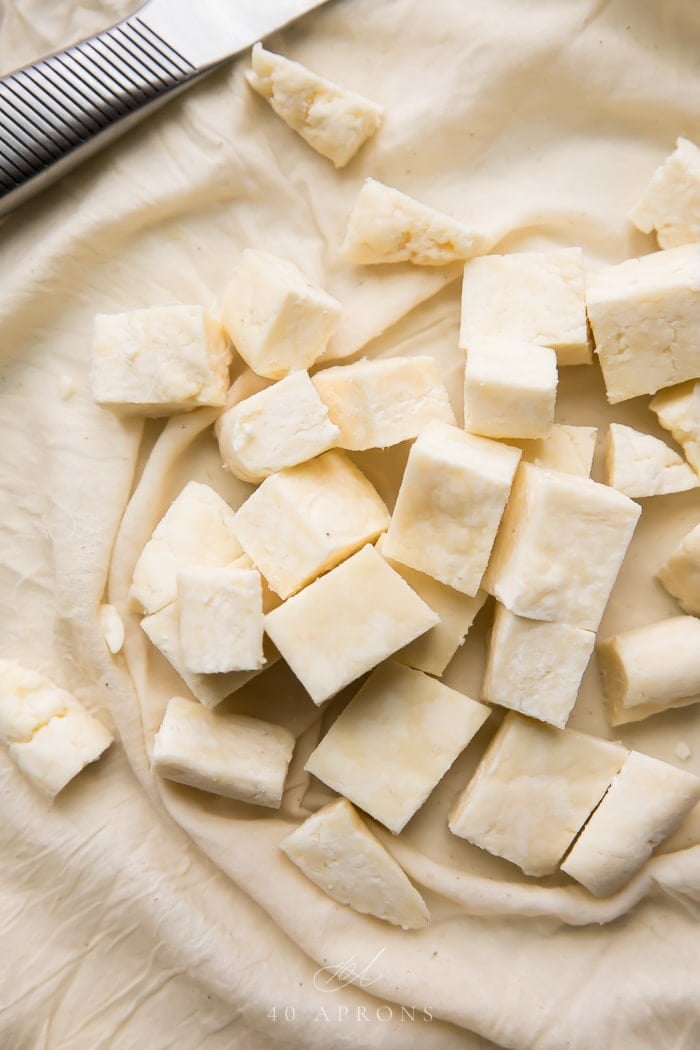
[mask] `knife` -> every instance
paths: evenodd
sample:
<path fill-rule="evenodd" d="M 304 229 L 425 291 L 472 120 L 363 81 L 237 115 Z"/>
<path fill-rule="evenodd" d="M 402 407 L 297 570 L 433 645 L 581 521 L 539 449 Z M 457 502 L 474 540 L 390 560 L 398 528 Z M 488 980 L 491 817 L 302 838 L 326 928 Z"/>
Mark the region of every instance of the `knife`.
<path fill-rule="evenodd" d="M 150 0 L 132 15 L 94 36 L 0 78 L 0 217 L 22 203 L 141 120 L 150 112 L 262 38 L 322 4 L 325 0 Z"/>

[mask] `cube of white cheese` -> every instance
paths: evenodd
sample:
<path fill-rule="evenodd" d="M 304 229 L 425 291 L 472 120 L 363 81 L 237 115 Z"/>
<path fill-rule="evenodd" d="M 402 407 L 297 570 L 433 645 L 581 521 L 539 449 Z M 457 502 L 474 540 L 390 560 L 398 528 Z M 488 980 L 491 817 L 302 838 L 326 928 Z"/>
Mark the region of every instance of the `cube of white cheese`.
<path fill-rule="evenodd" d="M 632 259 L 588 274 L 586 296 L 588 313 L 607 390 L 608 401 L 613 404 L 644 394 L 652 394 L 662 388 L 700 377 L 700 356 L 697 351 L 697 333 L 700 322 L 700 245 L 692 244 Z"/>
<path fill-rule="evenodd" d="M 634 224 L 645 233 L 656 232 L 659 245 L 665 249 L 700 241 L 700 148 L 686 138 L 678 137 L 675 149 L 655 172 L 640 201 L 631 211 L 629 217 Z"/>
<path fill-rule="evenodd" d="M 641 512 L 640 506 L 619 492 L 589 479 L 542 469 L 524 462 L 518 472 L 485 578 L 485 588 L 514 613 L 528 618 L 568 623 L 589 630 L 597 630 Z"/>
<path fill-rule="evenodd" d="M 467 352 L 464 391 L 464 412 L 465 428 L 468 432 L 494 438 L 545 438 L 551 431 L 553 425 L 558 377 L 555 352 L 550 348 L 518 341 L 489 338 L 472 343 Z"/>
<path fill-rule="evenodd" d="M 441 266 L 470 257 L 484 248 L 484 242 L 478 234 L 452 217 L 422 203 L 396 189 L 368 177 L 363 184 L 351 214 L 341 252 L 351 262 L 365 265 L 404 262 L 427 266 Z"/>
<path fill-rule="evenodd" d="M 676 598 L 684 612 L 700 617 L 700 523 L 684 537 L 684 538 L 657 573 L 658 578 L 668 592 Z"/>
<path fill-rule="evenodd" d="M 272 255 L 245 248 L 222 299 L 221 310 L 222 323 L 240 355 L 253 371 L 266 378 L 281 379 L 292 371 L 309 368 L 323 352 L 340 319 L 341 304 L 326 292 L 310 283 L 296 265 Z"/>
<path fill-rule="evenodd" d="M 345 796 L 395 833 L 399 833 L 422 805 L 458 756 L 470 742 L 489 716 L 489 708 L 422 673 L 390 661 L 377 668 L 357 694 L 336 720 L 307 761 L 305 768 L 329 786 Z"/>
<path fill-rule="evenodd" d="M 607 484 L 633 498 L 641 498 L 686 491 L 700 486 L 700 478 L 682 458 L 662 441 L 652 435 L 642 433 L 633 428 L 621 424 L 610 423 L 606 447 L 605 468 L 605 480 Z"/>
<path fill-rule="evenodd" d="M 237 714 L 218 714 L 193 701 L 175 696 L 168 703 L 162 723 L 154 739 L 151 768 L 162 777 L 211 793 L 266 807 L 278 809 L 281 804 L 285 780 L 295 744 L 294 735 L 283 727 Z"/>
<path fill-rule="evenodd" d="M 649 406 L 656 414 L 661 426 L 670 431 L 673 437 L 682 447 L 687 460 L 696 472 L 700 475 L 700 381 L 692 381 L 660 391 L 652 400 Z"/>
<path fill-rule="evenodd" d="M 351 804 L 345 798 L 340 798 L 317 811 L 280 843 L 280 847 L 298 868 L 327 895 L 363 914 L 369 914 L 407 929 L 419 929 L 429 924 L 429 913 L 424 901 L 403 870 L 369 829 Z"/>
<path fill-rule="evenodd" d="M 126 413 L 156 416 L 190 410 L 200 406 L 223 406 L 229 385 L 230 348 L 219 325 L 201 307 L 174 305 L 108 315 L 98 314 L 95 319 L 92 353 L 91 386 L 94 399 L 98 403 Z"/>
<path fill-rule="evenodd" d="M 354 451 L 388 447 L 416 437 L 432 419 L 452 424 L 456 422 L 447 392 L 442 382 L 434 358 L 426 356 L 418 356 L 359 361 L 322 370 L 313 377 L 313 384 L 329 410 L 330 418 L 340 431 L 338 443 L 341 448 Z"/>
<path fill-rule="evenodd" d="M 522 452 L 522 461 L 547 469 L 556 470 L 584 477 L 590 477 L 595 450 L 597 431 L 595 427 L 569 425 L 554 423 L 549 435 L 545 438 L 516 440 L 508 442 L 520 448 Z"/>
<path fill-rule="evenodd" d="M 479 590 L 520 457 L 520 451 L 491 440 L 471 435 L 446 424 L 434 422 L 428 425 L 418 437 L 411 450 L 383 548 L 386 556 L 427 574 L 467 595 L 475 596 Z"/>
<path fill-rule="evenodd" d="M 622 766 L 629 752 L 621 745 L 567 729 L 556 729 L 512 713 L 507 715 L 468 785 L 456 802 L 449 817 L 449 828 L 455 834 L 482 848 L 519 866 L 526 875 L 543 876 L 555 872 L 562 857 Z"/>
<path fill-rule="evenodd" d="M 388 525 L 389 515 L 385 505 L 369 481 L 343 452 L 333 450 L 315 459 L 269 476 L 237 511 L 234 527 L 240 544 L 275 592 L 286 598 L 378 536 Z"/>
<path fill-rule="evenodd" d="M 533 343 L 555 349 L 559 366 L 589 364 L 592 359 L 588 336 L 584 294 L 584 270 L 582 249 L 576 247 L 544 252 L 530 252 L 485 256 L 469 261 L 465 266 L 462 291 L 460 346 L 468 351 L 483 339 L 496 337 L 506 342 Z"/>
<path fill-rule="evenodd" d="M 316 704 L 321 704 L 357 678 L 439 622 L 437 616 L 371 546 L 367 546 L 264 617 L 265 630 Z"/>
<path fill-rule="evenodd" d="M 206 674 L 261 670 L 265 663 L 263 652 L 263 619 L 262 586 L 259 571 L 252 569 L 202 567 L 182 570 L 178 575 L 178 604 L 180 639 L 184 666 L 189 673 Z"/>

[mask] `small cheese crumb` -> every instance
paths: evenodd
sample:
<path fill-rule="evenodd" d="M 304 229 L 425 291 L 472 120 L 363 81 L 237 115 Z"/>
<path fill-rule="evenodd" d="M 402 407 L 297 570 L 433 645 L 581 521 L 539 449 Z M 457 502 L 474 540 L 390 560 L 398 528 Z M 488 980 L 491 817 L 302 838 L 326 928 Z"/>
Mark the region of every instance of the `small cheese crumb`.
<path fill-rule="evenodd" d="M 64 374 L 59 378 L 59 394 L 62 400 L 70 400 L 75 395 L 77 388 L 74 380 L 70 375 Z"/>
<path fill-rule="evenodd" d="M 98 619 L 105 643 L 112 654 L 116 654 L 120 652 L 124 644 L 125 630 L 123 621 L 116 608 L 110 604 L 102 604 L 98 611 Z"/>
<path fill-rule="evenodd" d="M 692 751 L 686 741 L 679 741 L 674 748 L 674 752 L 677 758 L 682 761 L 686 761 L 692 757 Z"/>

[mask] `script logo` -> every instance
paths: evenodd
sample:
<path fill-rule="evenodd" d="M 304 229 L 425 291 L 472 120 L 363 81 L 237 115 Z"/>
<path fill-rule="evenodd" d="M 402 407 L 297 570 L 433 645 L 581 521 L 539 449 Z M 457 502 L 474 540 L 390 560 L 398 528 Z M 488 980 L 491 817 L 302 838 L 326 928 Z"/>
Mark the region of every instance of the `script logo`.
<path fill-rule="evenodd" d="M 382 973 L 372 975 L 370 971 L 386 950 L 383 948 L 361 968 L 355 955 L 351 955 L 348 959 L 340 963 L 326 966 L 319 969 L 315 972 L 313 979 L 314 986 L 318 991 L 326 993 L 336 993 L 350 984 L 354 984 L 366 990 L 382 978 Z"/>

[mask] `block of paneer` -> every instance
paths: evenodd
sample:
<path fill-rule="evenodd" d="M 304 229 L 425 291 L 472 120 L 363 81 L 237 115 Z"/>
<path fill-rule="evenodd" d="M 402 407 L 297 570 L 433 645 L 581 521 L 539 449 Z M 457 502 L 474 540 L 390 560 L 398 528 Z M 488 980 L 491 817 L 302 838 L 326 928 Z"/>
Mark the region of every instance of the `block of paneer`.
<path fill-rule="evenodd" d="M 336 168 L 344 167 L 366 141 L 376 133 L 383 119 L 383 108 L 358 94 L 343 88 L 300 64 L 265 49 L 258 43 L 253 47 L 251 57 L 252 69 L 245 75 L 249 85 L 268 102 L 275 113 L 316 151 L 333 162 Z"/>
<path fill-rule="evenodd" d="M 691 381 L 660 391 L 652 400 L 649 406 L 656 414 L 661 426 L 668 430 L 682 448 L 688 461 L 695 471 L 700 475 L 700 381 Z"/>
<path fill-rule="evenodd" d="M 396 189 L 368 177 L 363 183 L 350 217 L 341 252 L 349 262 L 367 265 L 406 262 L 426 266 L 442 266 L 468 258 L 484 249 L 485 245 L 481 236 L 451 216 L 424 204 Z"/>
<path fill-rule="evenodd" d="M 417 356 L 370 360 L 364 359 L 351 364 L 327 368 L 313 375 L 313 384 L 329 410 L 330 418 L 340 431 L 338 443 L 341 448 L 354 451 L 387 447 L 415 438 L 430 421 L 435 420 L 456 424 L 455 416 L 433 357 Z"/>
<path fill-rule="evenodd" d="M 458 756 L 469 744 L 491 713 L 488 707 L 416 670 L 388 661 L 375 670 L 357 694 L 336 720 L 307 761 L 305 768 L 326 784 L 348 798 L 394 833 L 399 833 L 423 804 Z"/>
<path fill-rule="evenodd" d="M 439 622 L 439 618 L 369 544 L 358 552 L 265 616 L 265 630 L 315 703 L 320 704 Z"/>
<path fill-rule="evenodd" d="M 419 929 L 429 924 L 429 913 L 424 901 L 403 870 L 371 831 L 348 800 L 340 798 L 321 808 L 279 843 L 280 847 L 297 867 L 328 896 L 362 914 L 369 914 L 405 929 Z"/>
<path fill-rule="evenodd" d="M 275 472 L 313 458 L 338 445 L 341 430 L 329 419 L 329 412 L 305 370 L 299 370 L 235 405 L 224 412 L 217 422 L 216 429 L 219 447 L 225 467 L 243 481 L 256 483 Z"/>
<path fill-rule="evenodd" d="M 197 674 L 218 674 L 239 671 L 258 671 L 266 664 L 263 652 L 263 611 L 261 578 L 258 570 L 226 567 L 222 568 L 195 567 L 178 572 L 178 606 L 181 649 L 186 671 Z"/>
<path fill-rule="evenodd" d="M 473 598 L 478 593 L 520 458 L 519 450 L 492 440 L 468 434 L 448 424 L 433 422 L 424 429 L 412 446 L 383 549 L 385 556 L 425 573 Z"/>
<path fill-rule="evenodd" d="M 598 897 L 609 896 L 623 888 L 648 860 L 656 846 L 667 837 L 700 799 L 700 779 L 667 763 L 632 750 L 601 802 L 593 813 L 560 868 Z"/>
<path fill-rule="evenodd" d="M 244 553 L 233 529 L 234 511 L 211 486 L 190 480 L 184 487 L 163 516 L 143 550 L 135 566 L 129 596 L 146 613 L 154 613 L 177 599 L 177 574 L 181 569 L 200 566 L 222 567 L 234 561 Z"/>
<path fill-rule="evenodd" d="M 544 438 L 509 441 L 522 450 L 522 461 L 551 470 L 557 470 L 584 477 L 590 477 L 595 450 L 597 435 L 597 428 L 588 426 L 579 426 L 554 423 L 548 436 Z"/>
<path fill-rule="evenodd" d="M 684 612 L 700 617 L 700 523 L 688 533 L 659 570 L 657 576 L 667 591 L 677 599 Z"/>
<path fill-rule="evenodd" d="M 518 472 L 485 578 L 484 587 L 512 612 L 523 617 L 567 623 L 589 630 L 597 630 L 641 512 L 640 506 L 622 493 L 588 479 L 523 463 Z"/>
<path fill-rule="evenodd" d="M 374 541 L 388 526 L 389 515 L 385 505 L 369 481 L 342 451 L 332 450 L 315 459 L 269 476 L 238 510 L 235 520 L 235 532 L 242 547 L 276 593 L 285 599 L 370 541 Z"/>
<path fill-rule="evenodd" d="M 624 763 L 629 753 L 625 746 L 568 729 L 557 729 L 511 713 L 505 718 L 470 782 L 455 803 L 449 817 L 449 828 L 454 834 L 491 853 L 514 863 L 527 875 L 544 876 L 556 871 L 564 854 Z"/>
<path fill-rule="evenodd" d="M 210 711 L 197 702 L 181 697 L 174 697 L 169 700 L 162 723 L 154 738 L 151 764 L 153 771 L 162 777 L 211 793 L 261 806 L 278 809 L 281 804 L 285 780 L 295 745 L 294 735 L 284 727 L 236 714 L 221 714 Z"/>
<path fill-rule="evenodd" d="M 607 391 L 608 401 L 613 404 L 700 377 L 700 356 L 697 351 L 697 333 L 700 322 L 700 248 L 696 243 L 631 259 L 587 274 L 586 297 L 588 314 Z"/>
<path fill-rule="evenodd" d="M 607 484 L 633 498 L 642 498 L 686 491 L 700 486 L 700 478 L 682 457 L 662 441 L 652 435 L 645 434 L 631 427 L 617 423 L 611 423 L 608 431 L 605 460 L 605 480 Z"/>
<path fill-rule="evenodd" d="M 489 338 L 473 342 L 467 352 L 464 389 L 464 414 L 465 428 L 468 432 L 494 438 L 543 438 L 551 432 L 554 418 L 558 377 L 555 352 L 547 347 L 507 339 Z"/>
<path fill-rule="evenodd" d="M 644 233 L 656 232 L 659 245 L 665 249 L 700 241 L 700 148 L 686 138 L 678 137 L 675 149 L 654 173 L 641 199 L 629 214 L 630 220 Z"/>
<path fill-rule="evenodd" d="M 93 396 L 96 402 L 125 414 L 160 416 L 204 406 L 223 406 L 229 385 L 230 347 L 220 325 L 199 306 L 171 305 L 115 314 L 99 314 L 95 317 L 90 381 Z"/>
<path fill-rule="evenodd" d="M 223 325 L 240 355 L 253 371 L 264 377 L 277 380 L 296 370 L 307 369 L 321 356 L 341 317 L 341 304 L 325 291 L 310 283 L 296 265 L 288 261 L 257 250 L 245 249 L 222 298 L 221 315 Z"/>
<path fill-rule="evenodd" d="M 595 642 L 595 633 L 568 624 L 533 620 L 517 616 L 497 603 L 489 645 L 487 665 L 482 691 L 485 700 L 516 711 L 559 728 L 564 728 L 576 701 L 581 681 L 592 654 Z"/>
<path fill-rule="evenodd" d="M 53 798 L 89 764 L 97 760 L 112 743 L 112 735 L 99 720 L 93 717 L 73 695 L 36 671 L 30 670 L 11 660 L 0 660 L 0 741 L 8 747 L 9 755 L 22 773 L 46 796 Z"/>
<path fill-rule="evenodd" d="M 488 255 L 471 260 L 465 266 L 462 291 L 460 346 L 467 351 L 484 339 L 496 337 L 506 342 L 533 343 L 555 349 L 559 366 L 589 364 L 592 359 L 588 336 L 584 294 L 584 268 L 582 248 L 572 247 L 545 252 L 527 252 L 504 255 Z"/>

